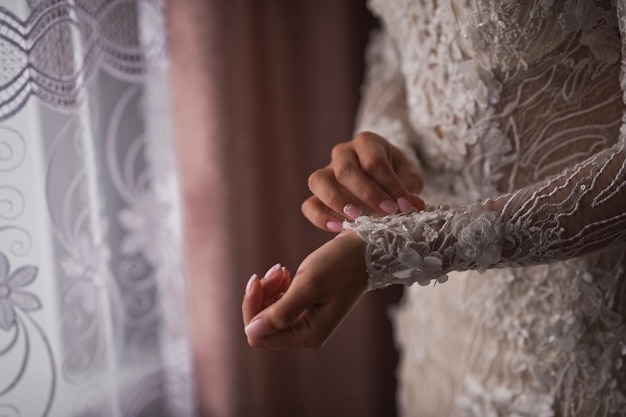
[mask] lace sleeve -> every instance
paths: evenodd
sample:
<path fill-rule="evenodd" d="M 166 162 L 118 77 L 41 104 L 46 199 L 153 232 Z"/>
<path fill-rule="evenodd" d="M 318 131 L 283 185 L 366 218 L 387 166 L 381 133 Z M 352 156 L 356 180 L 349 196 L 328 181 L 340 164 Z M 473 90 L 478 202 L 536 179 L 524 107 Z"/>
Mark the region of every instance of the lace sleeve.
<path fill-rule="evenodd" d="M 400 62 L 399 51 L 387 31 L 383 29 L 373 35 L 368 47 L 366 60 L 368 69 L 365 82 L 362 88 L 362 98 L 355 130 L 356 132 L 367 131 L 376 133 L 401 150 L 419 167 L 419 163 L 415 149 L 412 145 L 415 140 L 415 134 L 408 121 L 408 117 L 404 76 L 400 70 Z"/>
<path fill-rule="evenodd" d="M 416 283 L 426 285 L 433 281 L 444 282 L 449 271 L 480 270 L 512 266 L 525 266 L 548 263 L 626 244 L 626 115 L 623 120 L 620 136 L 612 147 L 603 150 L 584 161 L 542 181 L 500 197 L 456 208 L 430 207 L 426 211 L 380 218 L 361 217 L 353 223 L 346 223 L 345 228 L 356 231 L 368 243 L 367 262 L 370 275 L 370 289 L 383 287 L 395 283 L 409 285 Z M 617 3 L 623 50 L 626 22 L 624 0 Z M 622 88 L 626 91 L 626 75 L 623 67 L 621 78 Z M 622 67 L 626 64 L 622 50 Z"/>
<path fill-rule="evenodd" d="M 367 260 L 370 276 L 370 288 L 380 288 L 394 283 L 427 285 L 434 279 L 440 282 L 445 282 L 447 272 L 473 269 L 478 270 L 510 266 L 525 266 L 567 259 L 581 254 L 626 244 L 626 146 L 623 141 L 626 133 L 623 128 L 620 143 L 545 181 L 493 200 L 489 200 L 458 208 L 429 208 L 423 212 L 377 218 L 361 217 L 353 223 L 346 223 L 346 228 L 357 231 L 368 243 Z"/>

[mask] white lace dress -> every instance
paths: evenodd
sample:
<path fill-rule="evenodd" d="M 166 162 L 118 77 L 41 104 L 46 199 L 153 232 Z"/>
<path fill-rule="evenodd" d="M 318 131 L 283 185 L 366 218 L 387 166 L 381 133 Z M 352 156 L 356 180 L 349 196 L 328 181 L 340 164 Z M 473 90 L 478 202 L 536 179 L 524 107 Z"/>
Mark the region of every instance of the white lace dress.
<path fill-rule="evenodd" d="M 368 243 L 367 259 L 372 289 L 396 283 L 411 285 L 393 315 L 400 354 L 398 402 L 404 416 L 578 416 L 626 416 L 626 145 L 624 116 L 626 1 L 566 0 L 373 0 L 370 7 L 383 20 L 383 28 L 372 42 L 359 130 L 375 131 L 414 156 L 424 172 L 426 187 L 422 195 L 431 206 L 426 212 L 375 218 L 361 218 L 345 226 L 356 230 Z"/>

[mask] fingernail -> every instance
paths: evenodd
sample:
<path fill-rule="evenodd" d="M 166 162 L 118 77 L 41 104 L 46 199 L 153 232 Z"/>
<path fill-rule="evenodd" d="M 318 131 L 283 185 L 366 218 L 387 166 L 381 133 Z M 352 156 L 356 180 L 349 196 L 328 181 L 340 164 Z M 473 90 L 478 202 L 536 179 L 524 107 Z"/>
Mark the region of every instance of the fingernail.
<path fill-rule="evenodd" d="M 355 219 L 361 216 L 362 212 L 361 210 L 351 204 L 346 204 L 343 208 L 343 213 L 348 217 L 352 219 Z"/>
<path fill-rule="evenodd" d="M 267 271 L 264 277 L 264 279 L 270 278 L 271 277 L 280 269 L 281 265 L 280 263 L 277 263 Z"/>
<path fill-rule="evenodd" d="M 398 205 L 396 205 L 393 201 L 389 200 L 385 200 L 380 203 L 379 208 L 383 211 L 388 214 L 395 214 L 398 210 Z"/>
<path fill-rule="evenodd" d="M 250 338 L 255 339 L 261 338 L 269 334 L 271 330 L 270 326 L 264 318 L 260 318 L 248 324 L 245 328 L 246 335 Z"/>
<path fill-rule="evenodd" d="M 401 212 L 404 213 L 410 211 L 411 207 L 411 203 L 406 198 L 402 197 L 398 198 L 397 202 Z"/>
<path fill-rule="evenodd" d="M 341 222 L 335 221 L 328 221 L 326 225 L 327 229 L 328 229 L 334 232 L 340 232 L 343 230 L 343 226 Z"/>
<path fill-rule="evenodd" d="M 250 291 L 254 282 L 254 281 L 258 279 L 258 275 L 257 274 L 253 274 L 246 285 L 245 294 L 248 294 Z"/>

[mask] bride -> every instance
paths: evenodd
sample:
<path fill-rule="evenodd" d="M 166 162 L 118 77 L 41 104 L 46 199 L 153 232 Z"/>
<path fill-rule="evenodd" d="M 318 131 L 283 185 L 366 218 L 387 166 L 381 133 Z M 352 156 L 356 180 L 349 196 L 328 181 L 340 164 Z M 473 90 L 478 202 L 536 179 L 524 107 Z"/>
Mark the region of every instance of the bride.
<path fill-rule="evenodd" d="M 247 286 L 242 307 L 248 343 L 261 347 L 321 346 L 365 291 L 400 283 L 407 286 L 402 303 L 392 312 L 400 354 L 398 402 L 404 416 L 626 416 L 626 125 L 624 116 L 626 0 L 372 0 L 370 6 L 384 24 L 372 42 L 368 56 L 369 68 L 358 126 L 359 135 L 333 149 L 331 163 L 310 176 L 311 197 L 302 205 L 303 212 L 314 225 L 340 234 L 304 259 L 294 276 L 278 263 L 259 280 L 254 274 Z"/>

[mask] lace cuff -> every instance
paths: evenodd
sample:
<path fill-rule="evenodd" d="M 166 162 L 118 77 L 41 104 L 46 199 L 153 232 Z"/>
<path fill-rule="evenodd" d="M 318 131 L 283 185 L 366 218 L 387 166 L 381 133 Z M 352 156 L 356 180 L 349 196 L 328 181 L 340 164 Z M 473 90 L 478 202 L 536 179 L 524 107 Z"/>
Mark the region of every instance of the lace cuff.
<path fill-rule="evenodd" d="M 499 214 L 490 210 L 482 203 L 476 203 L 467 207 L 455 209 L 427 207 L 423 212 L 414 212 L 404 215 L 379 218 L 361 217 L 352 223 L 345 222 L 345 229 L 355 231 L 368 243 L 366 257 L 370 277 L 369 289 L 381 288 L 393 284 L 411 285 L 416 282 L 420 285 L 427 285 L 434 280 L 443 284 L 447 279 L 447 272 L 473 269 L 484 270 L 502 262 L 503 237 Z"/>

